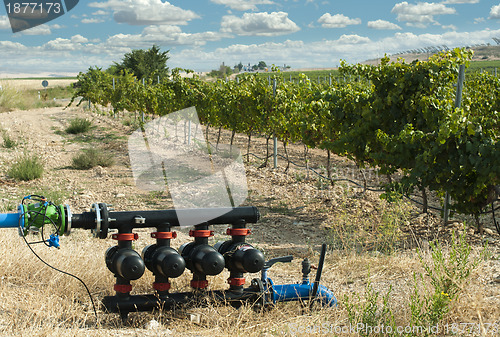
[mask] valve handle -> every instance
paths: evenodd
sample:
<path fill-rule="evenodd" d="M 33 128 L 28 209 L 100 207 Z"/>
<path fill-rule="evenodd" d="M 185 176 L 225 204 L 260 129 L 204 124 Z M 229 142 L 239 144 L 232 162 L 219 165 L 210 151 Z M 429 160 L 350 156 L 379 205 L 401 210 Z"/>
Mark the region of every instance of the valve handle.
<path fill-rule="evenodd" d="M 291 255 L 287 255 L 289 256 L 284 256 L 270 259 L 270 260 L 264 263 L 263 269 L 267 270 L 268 269 L 272 267 L 272 265 L 273 265 L 278 262 L 282 262 L 285 263 L 290 262 L 293 260 L 293 256 Z"/>
<path fill-rule="evenodd" d="M 314 282 L 311 296 L 310 307 L 312 307 L 312 305 L 317 296 L 318 289 L 321 278 L 324 263 L 325 259 L 327 244 L 323 242 L 322 246 L 316 274 L 315 280 Z"/>

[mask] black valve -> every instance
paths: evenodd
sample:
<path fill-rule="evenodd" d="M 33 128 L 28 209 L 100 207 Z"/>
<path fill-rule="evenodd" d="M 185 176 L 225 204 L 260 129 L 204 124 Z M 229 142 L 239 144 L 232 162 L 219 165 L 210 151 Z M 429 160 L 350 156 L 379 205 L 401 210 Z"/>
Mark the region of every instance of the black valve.
<path fill-rule="evenodd" d="M 127 248 L 119 248 L 117 245 L 108 249 L 106 253 L 106 264 L 109 270 L 116 275 L 126 280 L 136 280 L 143 276 L 145 270 L 145 266 L 144 262 L 140 256 L 137 252 L 131 249 Z"/>
<path fill-rule="evenodd" d="M 246 243 L 235 243 L 232 241 L 226 241 L 221 243 L 216 244 L 215 247 L 224 257 L 226 265 L 229 271 L 244 273 L 253 273 L 261 271 L 265 262 L 265 257 L 261 251 Z"/>
<path fill-rule="evenodd" d="M 186 263 L 187 268 L 193 272 L 203 275 L 216 275 L 222 272 L 225 266 L 224 257 L 212 247 L 204 244 L 198 245 L 194 242 L 190 242 L 181 246 L 179 250 Z"/>
<path fill-rule="evenodd" d="M 144 248 L 142 254 L 146 267 L 155 274 L 158 274 L 168 278 L 176 278 L 183 274 L 186 266 L 186 263 L 183 257 L 174 249 L 170 247 L 153 244 Z"/>

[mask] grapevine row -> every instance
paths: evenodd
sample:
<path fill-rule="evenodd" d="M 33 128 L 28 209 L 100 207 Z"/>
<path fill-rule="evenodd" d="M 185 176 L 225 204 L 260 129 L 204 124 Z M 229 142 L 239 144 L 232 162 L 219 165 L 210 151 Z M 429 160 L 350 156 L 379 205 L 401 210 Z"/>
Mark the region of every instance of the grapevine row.
<path fill-rule="evenodd" d="M 78 76 L 79 87 L 74 96 L 104 106 L 111 106 L 115 113 L 122 111 L 140 111 L 159 116 L 195 105 L 201 122 L 207 126 L 226 129 L 247 135 L 250 143 L 251 135 L 260 134 L 268 138 L 275 136 L 285 145 L 295 142 L 301 142 L 310 148 L 319 148 L 354 160 L 359 167 L 375 167 L 385 174 L 401 173 L 403 178 L 392 186 L 405 193 L 416 188 L 422 190 L 429 189 L 441 193 L 448 191 L 452 199 L 452 209 L 467 214 L 477 214 L 496 197 L 494 187 L 500 184 L 500 150 L 499 139 L 500 80 L 490 74 L 474 74 L 467 77 L 461 107 L 455 108 L 456 85 L 459 65 L 469 63 L 473 53 L 460 49 L 436 54 L 427 61 L 391 62 L 385 57 L 378 66 L 342 64 L 339 70 L 341 76 L 363 79 L 355 82 L 314 83 L 305 76 L 297 83 L 283 81 L 281 76 L 276 76 L 274 89 L 267 79 L 252 75 L 239 76 L 238 81 L 224 81 L 208 82 L 196 77 L 184 78 L 180 76 L 180 69 L 174 69 L 171 79 L 158 83 L 150 80 L 143 84 L 126 72 L 114 84 L 112 77 L 98 68 L 92 68 Z"/>

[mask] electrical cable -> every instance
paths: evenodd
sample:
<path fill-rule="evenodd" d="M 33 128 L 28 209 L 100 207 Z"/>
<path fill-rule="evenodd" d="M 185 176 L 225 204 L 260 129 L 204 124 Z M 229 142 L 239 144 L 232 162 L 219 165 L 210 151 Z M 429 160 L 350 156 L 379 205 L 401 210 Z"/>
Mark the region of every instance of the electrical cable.
<path fill-rule="evenodd" d="M 278 153 L 278 156 L 286 160 L 295 166 L 298 167 L 310 170 L 318 176 L 326 180 L 334 182 L 348 182 L 358 187 L 365 189 L 365 186 L 351 179 L 347 178 L 330 179 L 319 173 L 315 169 L 298 164 L 293 161 L 288 159 L 284 156 Z M 367 185 L 366 190 L 374 192 L 385 192 L 386 190 L 378 188 L 374 188 L 377 187 L 372 185 Z M 423 206 L 423 203 L 419 201 L 414 199 L 411 195 L 403 194 L 403 197 L 416 204 Z M 427 208 L 433 210 L 440 212 L 444 211 L 443 207 L 438 207 L 430 205 L 427 205 Z M 500 206 L 499 206 L 489 211 L 478 212 L 481 215 L 489 214 L 499 210 Z M 258 156 L 253 153 L 249 152 L 248 154 L 260 160 L 264 160 L 265 158 Z M 496 225 L 499 232 L 500 235 L 500 225 Z M 272 158 L 272 155 L 267 156 Z M 494 220 L 495 224 L 496 224 L 496 220 Z"/>
<path fill-rule="evenodd" d="M 499 235 L 500 233 L 500 225 L 496 220 L 495 213 L 494 202 L 495 202 L 494 200 L 491 204 L 492 208 L 492 211 L 491 209 L 494 224 L 498 233 Z"/>
<path fill-rule="evenodd" d="M 28 242 L 28 241 L 24 235 L 21 235 L 23 239 L 27 246 L 36 257 L 44 264 L 50 268 L 56 271 L 71 277 L 79 281 L 84 287 L 90 299 L 96 319 L 96 326 L 98 323 L 98 316 L 96 306 L 90 291 L 88 287 L 82 279 L 77 276 L 54 267 L 41 258 L 34 250 L 31 246 L 32 243 Z M 19 219 L 18 225 L 20 232 L 24 234 L 23 232 L 23 228 L 21 224 L 21 220 L 23 219 L 23 215 Z M 37 216 L 43 213 L 33 211 L 29 213 L 38 213 Z M 44 216 L 53 223 L 52 219 L 48 218 L 49 217 Z M 43 242 L 47 244 L 45 240 L 38 242 L 35 243 L 39 243 Z M 24 198 L 22 204 L 24 205 Z M 29 226 L 28 227 L 29 230 Z"/>

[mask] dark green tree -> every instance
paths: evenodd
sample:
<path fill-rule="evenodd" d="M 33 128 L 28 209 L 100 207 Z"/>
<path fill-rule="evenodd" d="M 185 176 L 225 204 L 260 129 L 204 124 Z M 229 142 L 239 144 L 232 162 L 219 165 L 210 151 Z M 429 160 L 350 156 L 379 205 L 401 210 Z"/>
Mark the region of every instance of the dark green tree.
<path fill-rule="evenodd" d="M 258 69 L 262 70 L 266 68 L 267 66 L 266 62 L 264 61 L 260 61 L 257 66 L 258 68 Z"/>
<path fill-rule="evenodd" d="M 159 75 L 161 79 L 167 76 L 169 69 L 167 66 L 167 62 L 170 57 L 168 56 L 169 51 L 162 52 L 157 45 L 153 45 L 153 47 L 147 50 L 139 49 L 135 49 L 130 52 L 125 54 L 121 63 L 116 63 L 109 68 L 110 72 L 117 72 L 117 75 L 121 74 L 126 70 L 135 75 L 139 80 L 145 78 L 155 78 Z"/>

